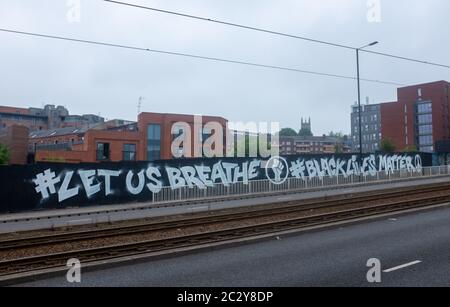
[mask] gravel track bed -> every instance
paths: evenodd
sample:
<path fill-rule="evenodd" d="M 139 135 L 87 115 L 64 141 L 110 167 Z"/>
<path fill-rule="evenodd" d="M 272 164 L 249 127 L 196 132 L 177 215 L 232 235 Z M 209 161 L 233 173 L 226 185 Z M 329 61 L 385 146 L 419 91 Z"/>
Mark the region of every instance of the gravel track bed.
<path fill-rule="evenodd" d="M 275 214 L 271 216 L 261 217 L 252 217 L 250 212 L 246 219 L 237 221 L 219 222 L 198 226 L 190 226 L 177 229 L 151 231 L 144 233 L 115 236 L 98 239 L 88 239 L 81 241 L 65 243 L 60 243 L 49 245 L 45 245 L 8 251 L 0 251 L 0 260 L 8 260 L 18 258 L 62 252 L 115 245 L 170 238 L 196 234 L 245 226 L 250 226 L 268 222 L 281 221 L 288 219 L 303 217 L 334 212 L 336 211 L 361 208 L 365 208 L 380 204 L 386 203 L 386 200 L 367 201 L 363 204 L 339 205 L 331 207 L 313 209 L 305 211 L 289 213 Z M 388 200 L 390 202 L 400 200 L 414 200 L 418 195 L 405 195 Z M 147 220 L 152 222 L 161 221 L 175 221 L 181 216 L 173 217 L 169 217 Z M 443 191 L 441 192 L 434 192 L 432 196 L 443 195 L 448 195 L 448 192 Z M 197 217 L 204 216 L 211 216 L 211 213 L 197 214 L 188 215 Z M 104 225 L 94 228 L 98 229 L 111 227 L 111 225 Z M 234 210 L 231 212 L 246 212 L 243 207 L 241 210 Z M 118 226 L 122 223 L 114 223 L 114 226 Z M 186 218 L 186 214 L 182 217 Z M 127 222 L 123 224 L 129 225 Z"/>

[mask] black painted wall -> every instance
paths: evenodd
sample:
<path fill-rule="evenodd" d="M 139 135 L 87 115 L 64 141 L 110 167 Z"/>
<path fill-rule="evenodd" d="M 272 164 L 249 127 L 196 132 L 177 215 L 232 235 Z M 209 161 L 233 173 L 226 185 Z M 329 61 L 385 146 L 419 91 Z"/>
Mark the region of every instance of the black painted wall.
<path fill-rule="evenodd" d="M 87 207 L 87 206 L 151 201 L 153 196 L 151 191 L 146 187 L 138 195 L 134 195 L 127 190 L 125 182 L 129 171 L 133 172 L 133 186 L 137 186 L 138 182 L 137 174 L 151 167 L 159 168 L 161 174 L 160 181 L 163 186 L 168 186 L 169 182 L 165 167 L 170 167 L 178 169 L 188 166 L 197 166 L 202 165 L 212 169 L 214 165 L 220 162 L 225 163 L 235 163 L 241 167 L 244 163 L 248 163 L 259 159 L 235 158 L 224 158 L 220 159 L 185 159 L 149 162 L 94 163 L 72 164 L 50 163 L 42 163 L 26 166 L 0 166 L 0 212 L 17 212 L 44 209 L 75 207 Z M 92 185 L 99 184 L 100 191 L 87 198 L 85 186 L 79 175 L 79 171 L 92 170 L 96 171 L 101 170 L 122 171 L 119 176 L 110 178 L 112 195 L 105 195 L 105 178 L 97 175 L 93 177 Z M 350 154 L 338 154 L 334 155 L 315 155 L 287 156 L 283 158 L 287 161 L 288 167 L 283 169 L 282 178 L 293 164 L 300 161 L 315 161 L 320 165 L 322 159 L 329 161 L 333 158 L 334 162 L 343 161 L 347 164 L 357 156 Z M 60 177 L 59 182 L 54 184 L 54 193 L 49 189 L 45 189 L 49 195 L 44 199 L 42 193 L 36 191 L 37 186 L 34 181 L 39 174 L 43 175 L 45 171 L 54 173 L 56 177 Z M 74 196 L 60 202 L 58 193 L 62 188 L 64 181 L 70 171 L 74 173 L 65 189 L 73 189 L 78 187 L 78 193 Z M 414 163 L 420 156 L 421 166 L 426 167 L 432 166 L 432 154 L 398 154 L 402 157 L 410 157 Z M 265 167 L 255 168 L 256 174 L 251 180 L 258 180 L 267 179 Z M 145 185 L 153 182 L 146 176 Z M 379 162 L 377 158 L 375 167 L 379 168 Z M 273 176 L 273 172 L 269 170 L 269 176 Z M 307 169 L 304 176 L 308 175 Z"/>

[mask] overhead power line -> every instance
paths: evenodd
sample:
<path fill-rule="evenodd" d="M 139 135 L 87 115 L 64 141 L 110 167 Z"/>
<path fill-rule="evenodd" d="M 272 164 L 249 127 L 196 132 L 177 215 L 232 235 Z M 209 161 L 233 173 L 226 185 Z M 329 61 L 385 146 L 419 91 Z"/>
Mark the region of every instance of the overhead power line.
<path fill-rule="evenodd" d="M 69 37 L 66 37 L 29 32 L 0 28 L 0 32 L 13 33 L 13 34 L 30 36 L 51 39 L 87 44 L 97 45 L 139 51 L 144 51 L 154 53 L 191 58 L 211 61 L 236 64 L 271 69 L 295 72 L 299 73 L 344 79 L 356 80 L 356 77 L 306 70 L 295 68 L 272 65 L 249 62 L 245 61 L 235 60 L 213 57 L 184 53 L 160 50 L 146 48 L 134 46 L 119 44 L 88 40 Z M 394 82 L 369 79 L 361 79 L 362 81 L 376 83 L 400 86 L 404 86 L 405 84 Z"/>
<path fill-rule="evenodd" d="M 117 1 L 103 0 L 106 2 L 138 8 L 168 14 L 194 19 L 211 22 L 224 25 L 246 29 L 276 35 L 282 36 L 304 40 L 316 43 L 324 44 L 336 47 L 351 49 L 355 49 L 353 47 L 335 43 L 318 40 L 300 36 L 269 30 L 228 22 L 207 18 L 188 14 L 171 11 L 144 6 L 128 3 Z"/>
<path fill-rule="evenodd" d="M 269 34 L 281 36 L 307 41 L 314 43 L 347 49 L 356 50 L 357 48 L 352 46 L 341 44 L 320 40 L 314 39 L 307 37 L 290 34 L 272 30 L 266 29 L 240 24 L 228 22 L 220 20 L 203 17 L 189 14 L 166 10 L 145 6 L 129 3 L 111 0 L 103 0 L 103 1 L 119 5 L 127 6 L 167 14 L 188 18 L 205 21 L 228 26 L 261 32 Z M 375 51 L 367 50 L 359 50 L 362 52 L 387 57 L 418 63 L 430 65 L 445 68 L 450 68 L 450 65 L 448 65 L 422 60 Z"/>

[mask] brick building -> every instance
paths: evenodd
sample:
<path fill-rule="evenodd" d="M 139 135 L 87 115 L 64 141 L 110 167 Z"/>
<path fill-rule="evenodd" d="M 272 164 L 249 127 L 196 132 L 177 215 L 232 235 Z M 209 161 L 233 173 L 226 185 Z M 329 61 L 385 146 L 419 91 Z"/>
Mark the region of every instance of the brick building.
<path fill-rule="evenodd" d="M 212 132 L 198 130 L 197 132 L 194 126 L 195 120 L 195 115 L 168 114 L 152 113 L 141 113 L 138 118 L 138 129 L 143 134 L 144 144 L 143 153 L 147 160 L 170 159 L 175 158 L 172 154 L 171 145 L 175 137 L 172 133 L 172 127 L 176 127 L 176 123 L 184 123 L 188 124 L 191 130 L 191 144 L 194 144 L 195 139 L 194 138 L 205 141 Z M 211 116 L 204 116 L 201 118 L 202 126 L 208 123 L 212 122 L 220 124 L 223 132 L 227 132 L 227 120 L 221 117 Z M 195 150 L 199 150 L 201 148 L 195 148 L 192 145 L 190 153 L 184 153 L 185 156 L 195 156 Z"/>
<path fill-rule="evenodd" d="M 310 154 L 332 154 L 338 151 L 345 153 L 351 152 L 350 144 L 338 138 L 325 136 L 306 136 L 284 137 L 279 137 L 280 154 L 283 155 Z"/>
<path fill-rule="evenodd" d="M 0 130 L 5 130 L 9 127 L 16 125 L 25 126 L 31 131 L 54 129 L 68 127 L 90 127 L 104 122 L 103 118 L 99 116 L 90 114 L 82 115 L 70 115 L 68 110 L 62 106 L 47 105 L 42 108 L 20 108 L 4 106 L 0 106 Z"/>
<path fill-rule="evenodd" d="M 146 113 L 140 113 L 137 123 L 125 121 L 123 126 L 105 124 L 91 129 L 69 127 L 43 131 L 30 132 L 29 146 L 31 151 L 35 152 L 35 161 L 67 162 L 71 163 L 113 161 L 149 161 L 174 158 L 171 148 L 172 142 L 175 136 L 172 132 L 177 123 L 186 123 L 191 128 L 191 144 L 194 144 L 195 135 L 204 140 L 213 132 L 202 129 L 195 132 L 195 119 L 193 115 Z M 220 117 L 204 116 L 201 120 L 201 127 L 210 122 L 218 123 L 225 133 L 228 121 Z M 190 155 L 194 155 L 194 147 L 192 145 Z M 183 155 L 189 156 L 187 152 Z"/>
<path fill-rule="evenodd" d="M 114 162 L 123 161 L 133 161 L 144 160 L 139 149 L 143 147 L 141 135 L 137 132 L 132 132 L 100 130 L 82 130 L 76 129 L 72 131 L 66 131 L 66 135 L 62 130 L 67 130 L 67 127 L 53 131 L 57 133 L 52 135 L 38 136 L 31 134 L 30 140 L 35 148 L 35 161 L 40 162 L 64 162 L 69 163 L 92 162 L 103 162 L 110 161 Z"/>
<path fill-rule="evenodd" d="M 32 113 L 29 109 L 19 108 L 12 107 L 0 106 L 0 132 L 2 130 L 6 132 L 8 128 L 17 125 L 26 127 L 32 131 L 37 130 L 43 130 L 48 129 L 48 121 L 47 117 L 40 115 Z"/>
<path fill-rule="evenodd" d="M 0 144 L 4 145 L 8 148 L 10 156 L 9 164 L 15 164 L 22 165 L 27 164 L 28 152 L 28 137 L 29 129 L 24 126 L 13 125 L 1 131 L 0 134 Z"/>
<path fill-rule="evenodd" d="M 392 140 L 398 150 L 404 150 L 410 148 L 414 148 L 423 152 L 434 152 L 436 142 L 450 140 L 449 88 L 450 83 L 443 81 L 430 83 L 411 86 L 398 89 L 398 102 L 384 103 L 380 106 L 381 120 L 381 133 L 383 138 L 388 138 Z"/>
<path fill-rule="evenodd" d="M 397 89 L 397 101 L 385 103 L 362 106 L 362 143 L 364 152 L 373 152 L 379 149 L 382 139 L 389 139 L 393 141 L 397 151 L 414 150 L 425 152 L 435 152 L 437 147 L 444 148 L 446 143 L 450 143 L 449 83 L 445 81 L 428 83 L 410 86 Z M 352 106 L 352 136 L 354 144 L 354 151 L 359 151 L 359 135 L 358 106 Z"/>

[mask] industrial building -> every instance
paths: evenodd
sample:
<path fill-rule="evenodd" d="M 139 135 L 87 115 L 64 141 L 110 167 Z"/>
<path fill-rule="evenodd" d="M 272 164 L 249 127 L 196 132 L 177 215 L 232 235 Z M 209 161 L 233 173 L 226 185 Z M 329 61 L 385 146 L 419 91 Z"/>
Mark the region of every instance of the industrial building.
<path fill-rule="evenodd" d="M 62 106 L 46 105 L 42 108 L 21 108 L 5 106 L 0 106 L 0 130 L 5 130 L 14 125 L 25 126 L 32 132 L 42 130 L 55 129 L 67 127 L 90 127 L 104 122 L 104 118 L 99 116 L 90 114 L 80 115 L 70 115 L 68 110 Z"/>

